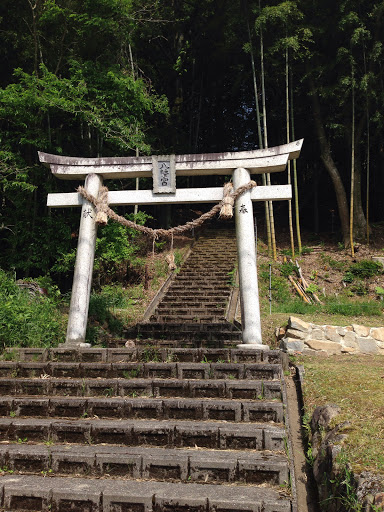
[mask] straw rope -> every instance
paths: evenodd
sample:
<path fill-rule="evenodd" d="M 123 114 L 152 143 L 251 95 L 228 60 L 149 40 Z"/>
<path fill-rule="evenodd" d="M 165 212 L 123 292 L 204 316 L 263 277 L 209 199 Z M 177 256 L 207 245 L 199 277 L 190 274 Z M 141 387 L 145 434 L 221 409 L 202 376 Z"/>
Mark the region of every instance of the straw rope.
<path fill-rule="evenodd" d="M 228 213 L 228 206 L 232 207 L 237 198 L 247 191 L 257 186 L 256 182 L 252 180 L 240 187 L 234 193 L 232 184 L 230 182 L 225 184 L 224 188 L 223 199 L 210 210 L 202 215 L 198 218 L 185 224 L 168 229 L 153 229 L 146 226 L 142 226 L 119 215 L 110 208 L 108 204 L 108 188 L 102 185 L 97 199 L 91 194 L 90 194 L 81 186 L 77 187 L 77 191 L 88 201 L 96 207 L 96 222 L 106 224 L 107 222 L 107 217 L 125 226 L 140 231 L 156 240 L 160 237 L 169 238 L 201 226 L 206 221 L 212 218 L 223 209 L 223 214 L 219 215 L 224 218 L 229 218 L 233 215 Z"/>

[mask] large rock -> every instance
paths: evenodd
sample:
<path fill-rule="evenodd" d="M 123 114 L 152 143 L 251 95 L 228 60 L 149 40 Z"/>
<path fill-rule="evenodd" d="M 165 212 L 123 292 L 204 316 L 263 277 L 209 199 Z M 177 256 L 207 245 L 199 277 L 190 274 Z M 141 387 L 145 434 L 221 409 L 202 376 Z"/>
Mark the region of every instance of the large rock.
<path fill-rule="evenodd" d="M 306 338 L 307 334 L 307 332 L 301 331 L 294 329 L 288 328 L 286 335 L 287 338 L 291 338 L 303 340 Z"/>
<path fill-rule="evenodd" d="M 347 331 L 343 339 L 343 342 L 345 346 L 354 347 L 356 348 L 357 347 L 356 338 L 356 333 L 355 333 L 351 331 Z"/>
<path fill-rule="evenodd" d="M 333 342 L 340 343 L 341 341 L 341 337 L 338 333 L 337 331 L 337 327 L 327 325 L 325 328 L 324 328 L 326 340 L 327 339 Z"/>
<path fill-rule="evenodd" d="M 372 328 L 370 332 L 370 336 L 376 340 L 382 342 L 384 342 L 384 327 L 379 327 L 381 328 Z"/>
<path fill-rule="evenodd" d="M 330 424 L 331 420 L 335 417 L 341 413 L 341 409 L 338 405 L 334 404 L 329 404 L 322 406 L 318 406 L 314 411 L 311 420 L 311 429 L 313 433 L 320 427 L 327 429 Z"/>
<path fill-rule="evenodd" d="M 363 326 L 356 324 L 352 324 L 353 329 L 356 334 L 361 337 L 365 337 L 369 336 L 370 330 L 368 327 Z"/>
<path fill-rule="evenodd" d="M 318 351 L 325 351 L 329 354 L 340 354 L 341 352 L 341 345 L 342 344 L 329 341 L 321 340 L 308 339 L 305 343 L 309 346 L 308 347 Z"/>
<path fill-rule="evenodd" d="M 320 340 L 324 339 L 324 333 L 322 329 L 320 328 L 314 328 L 311 333 L 311 337 L 314 339 Z"/>
<path fill-rule="evenodd" d="M 288 322 L 288 327 L 294 329 L 301 331 L 309 331 L 311 327 L 310 324 L 296 317 L 290 316 Z"/>
<path fill-rule="evenodd" d="M 377 354 L 379 353 L 379 349 L 375 340 L 371 338 L 359 337 L 358 336 L 357 341 L 357 342 L 359 349 L 362 353 L 373 354 Z"/>
<path fill-rule="evenodd" d="M 302 352 L 304 348 L 304 341 L 296 339 L 290 338 L 284 338 L 281 343 L 281 348 L 286 351 L 289 352 Z"/>

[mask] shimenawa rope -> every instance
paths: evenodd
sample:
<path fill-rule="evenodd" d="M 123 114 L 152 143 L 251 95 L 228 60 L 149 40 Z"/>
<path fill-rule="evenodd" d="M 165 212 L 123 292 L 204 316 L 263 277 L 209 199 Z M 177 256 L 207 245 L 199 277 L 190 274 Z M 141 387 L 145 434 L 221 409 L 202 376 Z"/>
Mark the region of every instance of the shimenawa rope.
<path fill-rule="evenodd" d="M 100 224 L 107 224 L 108 217 L 125 226 L 139 231 L 153 238 L 154 240 L 160 237 L 171 238 L 176 234 L 181 234 L 194 228 L 199 227 L 206 221 L 214 217 L 220 210 L 220 217 L 226 219 L 233 217 L 233 205 L 237 198 L 247 191 L 257 186 L 256 182 L 252 180 L 240 187 L 234 193 L 232 183 L 229 182 L 224 185 L 223 194 L 223 199 L 210 210 L 202 215 L 198 218 L 185 224 L 168 229 L 153 229 L 146 226 L 142 226 L 119 215 L 110 208 L 108 204 L 108 188 L 104 186 L 101 187 L 99 194 L 97 198 L 87 192 L 84 187 L 79 186 L 77 191 L 96 208 L 96 222 Z"/>

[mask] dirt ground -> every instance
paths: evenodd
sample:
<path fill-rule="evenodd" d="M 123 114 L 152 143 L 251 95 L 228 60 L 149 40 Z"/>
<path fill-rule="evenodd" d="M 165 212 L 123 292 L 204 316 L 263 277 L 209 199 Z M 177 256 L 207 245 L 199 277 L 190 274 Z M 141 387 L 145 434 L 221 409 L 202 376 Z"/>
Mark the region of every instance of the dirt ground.
<path fill-rule="evenodd" d="M 297 253 L 293 259 L 298 261 L 304 277 L 309 284 L 313 283 L 317 285 L 319 291 L 318 296 L 337 296 L 342 293 L 346 293 L 353 288 L 353 284 L 348 284 L 343 281 L 344 274 L 350 265 L 361 260 L 369 260 L 374 256 L 384 257 L 384 225 L 372 226 L 369 245 L 363 242 L 355 242 L 355 254 L 352 258 L 350 248 L 346 249 L 337 241 L 336 236 L 326 233 L 316 235 L 307 231 L 302 232 L 302 241 L 303 253 L 300 257 Z M 280 263 L 291 258 L 287 253 L 291 249 L 288 231 L 278 231 L 277 236 L 278 259 Z M 368 292 L 363 296 L 367 299 L 378 300 L 377 294 L 374 290 L 378 287 L 384 287 L 384 274 L 375 276 L 364 282 Z M 259 263 L 270 261 L 266 254 L 267 247 L 263 242 L 259 251 Z"/>

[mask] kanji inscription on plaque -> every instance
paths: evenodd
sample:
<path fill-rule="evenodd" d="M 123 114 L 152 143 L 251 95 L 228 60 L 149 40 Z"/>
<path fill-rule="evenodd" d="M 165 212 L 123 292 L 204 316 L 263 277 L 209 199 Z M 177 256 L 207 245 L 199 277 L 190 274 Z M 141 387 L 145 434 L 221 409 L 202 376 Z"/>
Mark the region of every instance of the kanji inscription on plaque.
<path fill-rule="evenodd" d="M 152 169 L 153 177 L 153 193 L 157 194 L 160 193 L 176 193 L 176 182 L 175 159 L 175 155 L 171 155 L 167 156 L 152 156 L 153 171 Z"/>

